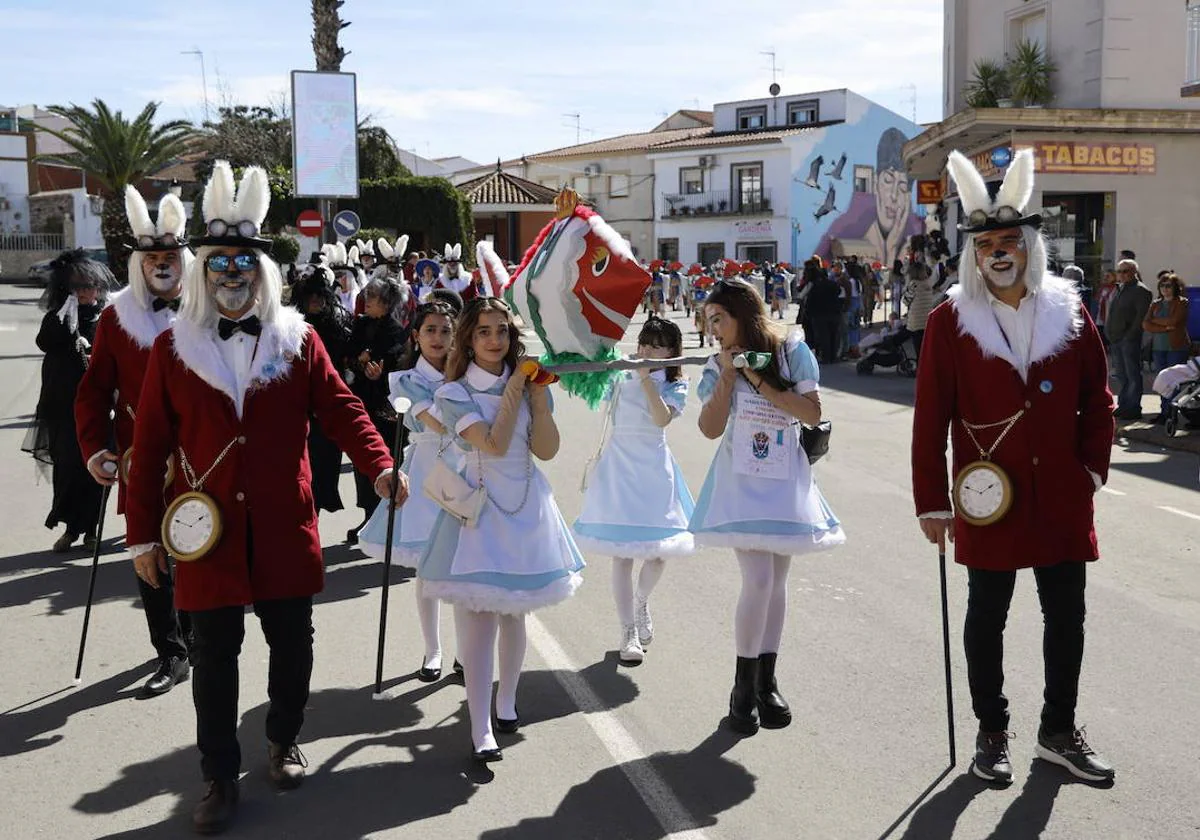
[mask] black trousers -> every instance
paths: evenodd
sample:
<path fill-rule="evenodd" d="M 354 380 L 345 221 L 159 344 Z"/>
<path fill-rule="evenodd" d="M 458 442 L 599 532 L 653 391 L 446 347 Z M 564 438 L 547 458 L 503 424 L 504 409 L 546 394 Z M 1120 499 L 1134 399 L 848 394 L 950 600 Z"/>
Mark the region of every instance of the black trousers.
<path fill-rule="evenodd" d="M 840 314 L 835 313 L 810 316 L 815 346 L 818 355 L 822 363 L 832 363 L 838 361 L 839 322 L 844 321 Z"/>
<path fill-rule="evenodd" d="M 237 736 L 239 679 L 238 658 L 244 636 L 244 607 L 234 606 L 190 613 L 194 634 L 192 687 L 197 719 L 197 742 L 201 755 L 201 767 L 205 781 L 236 779 L 241 767 L 241 754 Z M 304 710 L 309 694 L 313 660 L 312 597 L 255 602 L 253 609 L 259 620 L 269 648 L 268 696 L 270 703 L 266 719 L 266 736 L 272 742 L 286 746 L 295 742 L 304 720 Z"/>
<path fill-rule="evenodd" d="M 1043 647 L 1045 682 L 1041 727 L 1048 735 L 1073 731 L 1079 679 L 1084 646 L 1086 563 L 1070 562 L 1033 569 L 1044 622 Z M 1003 693 L 1003 635 L 1017 572 L 968 569 L 969 590 L 964 639 L 973 709 L 983 732 L 1006 731 L 1009 721 L 1008 702 Z"/>
<path fill-rule="evenodd" d="M 191 624 L 187 612 L 176 612 L 174 605 L 174 585 L 172 572 L 169 567 L 167 572 L 158 574 L 160 586 L 157 590 L 138 577 L 137 581 L 152 644 L 161 660 L 173 657 L 188 658 L 188 641 L 191 636 Z"/>

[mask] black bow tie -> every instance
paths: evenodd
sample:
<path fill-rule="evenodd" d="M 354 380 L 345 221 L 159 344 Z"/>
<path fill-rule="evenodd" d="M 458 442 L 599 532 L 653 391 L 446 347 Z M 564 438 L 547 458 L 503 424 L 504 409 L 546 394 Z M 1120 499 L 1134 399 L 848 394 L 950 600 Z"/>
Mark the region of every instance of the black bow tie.
<path fill-rule="evenodd" d="M 155 297 L 152 303 L 152 308 L 154 312 L 158 312 L 165 308 L 169 308 L 175 312 L 179 311 L 181 300 L 179 297 L 169 300 L 157 297 Z"/>
<path fill-rule="evenodd" d="M 261 324 L 258 316 L 251 316 L 239 321 L 226 318 L 221 318 L 218 324 L 218 332 L 221 339 L 226 340 L 239 330 L 248 335 L 259 336 L 261 332 Z"/>

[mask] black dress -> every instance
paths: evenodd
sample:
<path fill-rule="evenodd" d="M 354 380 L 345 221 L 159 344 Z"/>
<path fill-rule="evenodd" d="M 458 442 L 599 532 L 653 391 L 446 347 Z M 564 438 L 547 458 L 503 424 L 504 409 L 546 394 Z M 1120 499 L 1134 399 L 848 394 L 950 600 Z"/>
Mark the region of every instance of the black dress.
<path fill-rule="evenodd" d="M 309 456 L 312 473 L 312 489 L 316 509 L 334 512 L 344 509 L 338 486 L 341 472 L 342 452 L 338 446 L 323 433 L 315 416 L 310 416 L 310 429 L 308 441 Z M 345 360 L 351 332 L 349 316 L 344 314 L 340 319 L 327 312 L 305 315 L 306 319 L 323 343 L 336 369 L 340 371 L 345 370 Z"/>
<path fill-rule="evenodd" d="M 36 341 L 37 347 L 45 353 L 41 371 L 41 389 L 34 422 L 23 448 L 52 470 L 53 504 L 45 522 L 47 528 L 54 529 L 62 522 L 71 534 L 88 534 L 93 532 L 97 522 L 102 489 L 88 471 L 77 440 L 74 410 L 76 391 L 86 368 L 86 354 L 90 349 L 99 319 L 100 306 L 80 306 L 78 332 L 72 332 L 54 311 L 48 312 L 43 319 Z M 77 340 L 81 337 L 87 341 L 86 348 L 82 350 Z"/>
<path fill-rule="evenodd" d="M 402 419 L 392 409 L 389 399 L 388 374 L 397 370 L 409 337 L 409 330 L 391 318 L 374 319 L 362 314 L 355 319 L 348 349 L 348 365 L 351 375 L 350 388 L 362 401 L 376 428 L 389 447 L 393 445 L 398 423 Z M 364 510 L 364 518 L 370 517 L 379 500 L 374 490 L 375 476 L 364 476 L 356 471 L 357 506 Z M 366 350 L 371 360 L 382 364 L 383 372 L 377 380 L 371 380 L 366 375 L 358 357 Z"/>

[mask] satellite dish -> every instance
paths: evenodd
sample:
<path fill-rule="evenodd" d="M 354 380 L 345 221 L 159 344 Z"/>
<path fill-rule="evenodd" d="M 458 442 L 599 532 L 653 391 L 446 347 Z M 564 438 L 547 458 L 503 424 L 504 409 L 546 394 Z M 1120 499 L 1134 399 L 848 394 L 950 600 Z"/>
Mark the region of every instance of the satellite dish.
<path fill-rule="evenodd" d="M 776 96 L 780 93 L 781 89 L 778 84 L 773 82 L 769 88 L 769 92 L 771 96 Z"/>

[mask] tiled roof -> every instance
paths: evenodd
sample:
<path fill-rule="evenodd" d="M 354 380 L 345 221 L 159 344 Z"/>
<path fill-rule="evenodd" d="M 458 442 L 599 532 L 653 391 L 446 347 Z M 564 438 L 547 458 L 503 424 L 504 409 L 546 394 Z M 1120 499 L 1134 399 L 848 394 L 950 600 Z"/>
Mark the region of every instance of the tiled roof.
<path fill-rule="evenodd" d="M 681 109 L 678 113 L 705 124 L 708 125 L 713 125 L 714 115 L 713 111 L 708 111 L 688 109 Z"/>
<path fill-rule="evenodd" d="M 530 160 L 569 157 L 597 157 L 617 153 L 647 151 L 668 143 L 684 140 L 703 134 L 711 133 L 711 127 L 699 127 L 621 135 L 614 137 L 525 156 Z"/>
<path fill-rule="evenodd" d="M 537 205 L 553 204 L 558 191 L 497 169 L 488 174 L 459 185 L 458 188 L 472 205 L 491 204 L 514 204 Z"/>
<path fill-rule="evenodd" d="M 656 146 L 648 151 L 655 152 L 692 148 L 703 148 L 736 145 L 771 144 L 780 143 L 783 138 L 814 130 L 815 126 L 805 126 L 753 131 L 717 132 L 707 129 L 702 133 Z"/>

